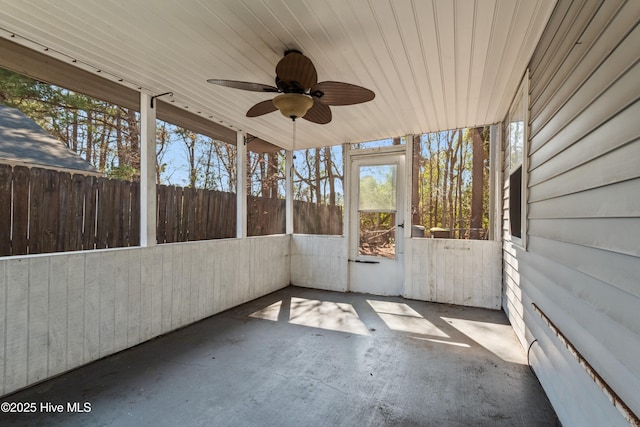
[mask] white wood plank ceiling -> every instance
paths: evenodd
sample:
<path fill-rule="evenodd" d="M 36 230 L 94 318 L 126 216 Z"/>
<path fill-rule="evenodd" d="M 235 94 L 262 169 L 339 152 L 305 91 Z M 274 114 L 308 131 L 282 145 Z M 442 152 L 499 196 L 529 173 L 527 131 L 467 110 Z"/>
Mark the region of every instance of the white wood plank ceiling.
<path fill-rule="evenodd" d="M 207 78 L 232 79 L 273 85 L 276 65 L 286 49 L 298 49 L 315 63 L 320 81 L 337 80 L 364 86 L 376 92 L 375 100 L 361 105 L 332 107 L 333 121 L 325 126 L 299 120 L 297 148 L 312 147 L 378 139 L 409 134 L 494 123 L 502 120 L 528 61 L 555 4 L 555 0 L 223 0 L 55 0 L 0 0 L 0 36 L 36 48 L 56 57 L 117 80 L 154 95 L 173 91 L 175 104 L 237 130 L 245 131 L 285 148 L 291 148 L 292 122 L 276 112 L 257 118 L 244 117 L 250 106 L 273 95 L 208 85 Z"/>

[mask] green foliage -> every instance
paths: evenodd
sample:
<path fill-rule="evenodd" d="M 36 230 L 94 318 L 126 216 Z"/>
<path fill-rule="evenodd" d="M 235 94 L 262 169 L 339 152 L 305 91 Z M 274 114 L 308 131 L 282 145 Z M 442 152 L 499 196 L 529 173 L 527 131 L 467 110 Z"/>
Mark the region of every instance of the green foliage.
<path fill-rule="evenodd" d="M 360 171 L 361 174 L 359 182 L 360 186 L 359 191 L 359 210 L 391 210 L 395 209 L 395 201 L 396 197 L 394 185 L 393 173 L 388 165 L 382 166 L 362 167 Z"/>
<path fill-rule="evenodd" d="M 139 170 L 129 165 L 122 165 L 113 167 L 106 171 L 106 174 L 108 178 L 123 180 L 135 181 L 139 180 L 140 174 Z"/>

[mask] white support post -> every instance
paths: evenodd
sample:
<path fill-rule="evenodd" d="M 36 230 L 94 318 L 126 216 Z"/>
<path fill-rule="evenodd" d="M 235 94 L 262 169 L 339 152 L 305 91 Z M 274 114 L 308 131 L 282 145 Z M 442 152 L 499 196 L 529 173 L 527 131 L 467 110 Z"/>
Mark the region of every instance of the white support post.
<path fill-rule="evenodd" d="M 351 241 L 353 237 L 350 230 L 351 226 L 351 188 L 351 167 L 352 169 L 351 160 L 350 144 L 345 142 L 342 146 L 343 151 L 342 155 L 343 163 L 343 189 L 344 195 L 343 218 L 343 235 L 344 253 L 347 254 L 346 281 L 346 289 L 348 292 L 351 288 L 351 267 L 348 261 L 352 256 L 351 251 Z"/>
<path fill-rule="evenodd" d="M 405 239 L 411 238 L 412 228 L 412 202 L 413 170 L 413 135 L 406 135 L 405 168 L 405 194 L 404 215 L 404 222 L 405 224 L 403 233 Z"/>
<path fill-rule="evenodd" d="M 237 227 L 236 238 L 243 238 L 247 236 L 247 149 L 245 143 L 246 134 L 237 131 L 236 139 L 237 159 L 237 175 L 236 179 L 237 183 L 236 187 L 237 201 Z"/>
<path fill-rule="evenodd" d="M 286 234 L 293 234 L 294 231 L 293 226 L 293 216 L 294 212 L 293 205 L 293 176 L 294 172 L 293 163 L 293 153 L 290 149 L 286 151 L 285 166 L 286 173 L 285 186 L 285 199 L 286 221 Z"/>
<path fill-rule="evenodd" d="M 156 214 L 157 209 L 156 192 L 156 109 L 151 107 L 151 96 L 141 92 L 140 101 L 141 123 L 141 129 L 140 178 L 140 246 L 144 247 L 153 246 L 157 244 L 156 229 L 157 225 Z"/>
<path fill-rule="evenodd" d="M 491 125 L 490 132 L 490 177 L 489 220 L 489 240 L 494 240 L 499 241 L 502 237 L 502 193 L 500 190 L 503 185 L 502 173 L 503 169 L 502 160 L 502 123 Z"/>
<path fill-rule="evenodd" d="M 352 196 L 351 191 L 351 166 L 351 148 L 349 143 L 345 143 L 342 145 L 343 151 L 343 189 L 344 193 L 343 230 L 343 235 L 346 237 L 345 242 L 348 252 L 350 249 L 349 242 L 352 237 L 350 232 L 351 224 L 351 200 Z"/>

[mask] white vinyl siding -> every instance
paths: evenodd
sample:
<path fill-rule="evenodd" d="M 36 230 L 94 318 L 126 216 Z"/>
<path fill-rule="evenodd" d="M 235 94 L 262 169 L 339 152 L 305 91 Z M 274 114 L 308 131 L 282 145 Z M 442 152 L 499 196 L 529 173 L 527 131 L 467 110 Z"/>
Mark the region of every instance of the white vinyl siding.
<path fill-rule="evenodd" d="M 628 425 L 623 417 L 533 309 L 531 303 L 537 304 L 574 346 L 636 414 L 640 414 L 640 274 L 640 46 L 640 1 L 582 1 L 560 0 L 529 64 L 530 78 L 527 232 L 527 252 L 512 244 L 508 239 L 509 167 L 506 160 L 504 169 L 503 262 L 503 305 L 524 347 L 537 338 L 531 352 L 531 362 L 564 425 Z M 508 147 L 505 143 L 503 154 L 508 161 Z"/>

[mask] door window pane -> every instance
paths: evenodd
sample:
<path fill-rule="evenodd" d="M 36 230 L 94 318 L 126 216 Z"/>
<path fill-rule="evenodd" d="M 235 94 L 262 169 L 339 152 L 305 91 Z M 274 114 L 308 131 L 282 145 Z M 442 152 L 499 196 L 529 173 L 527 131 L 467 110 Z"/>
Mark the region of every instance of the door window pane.
<path fill-rule="evenodd" d="M 368 165 L 359 167 L 359 211 L 396 211 L 396 165 Z"/>
<path fill-rule="evenodd" d="M 358 254 L 368 256 L 377 256 L 395 259 L 395 229 L 396 216 L 395 212 L 359 212 L 359 245 Z"/>

